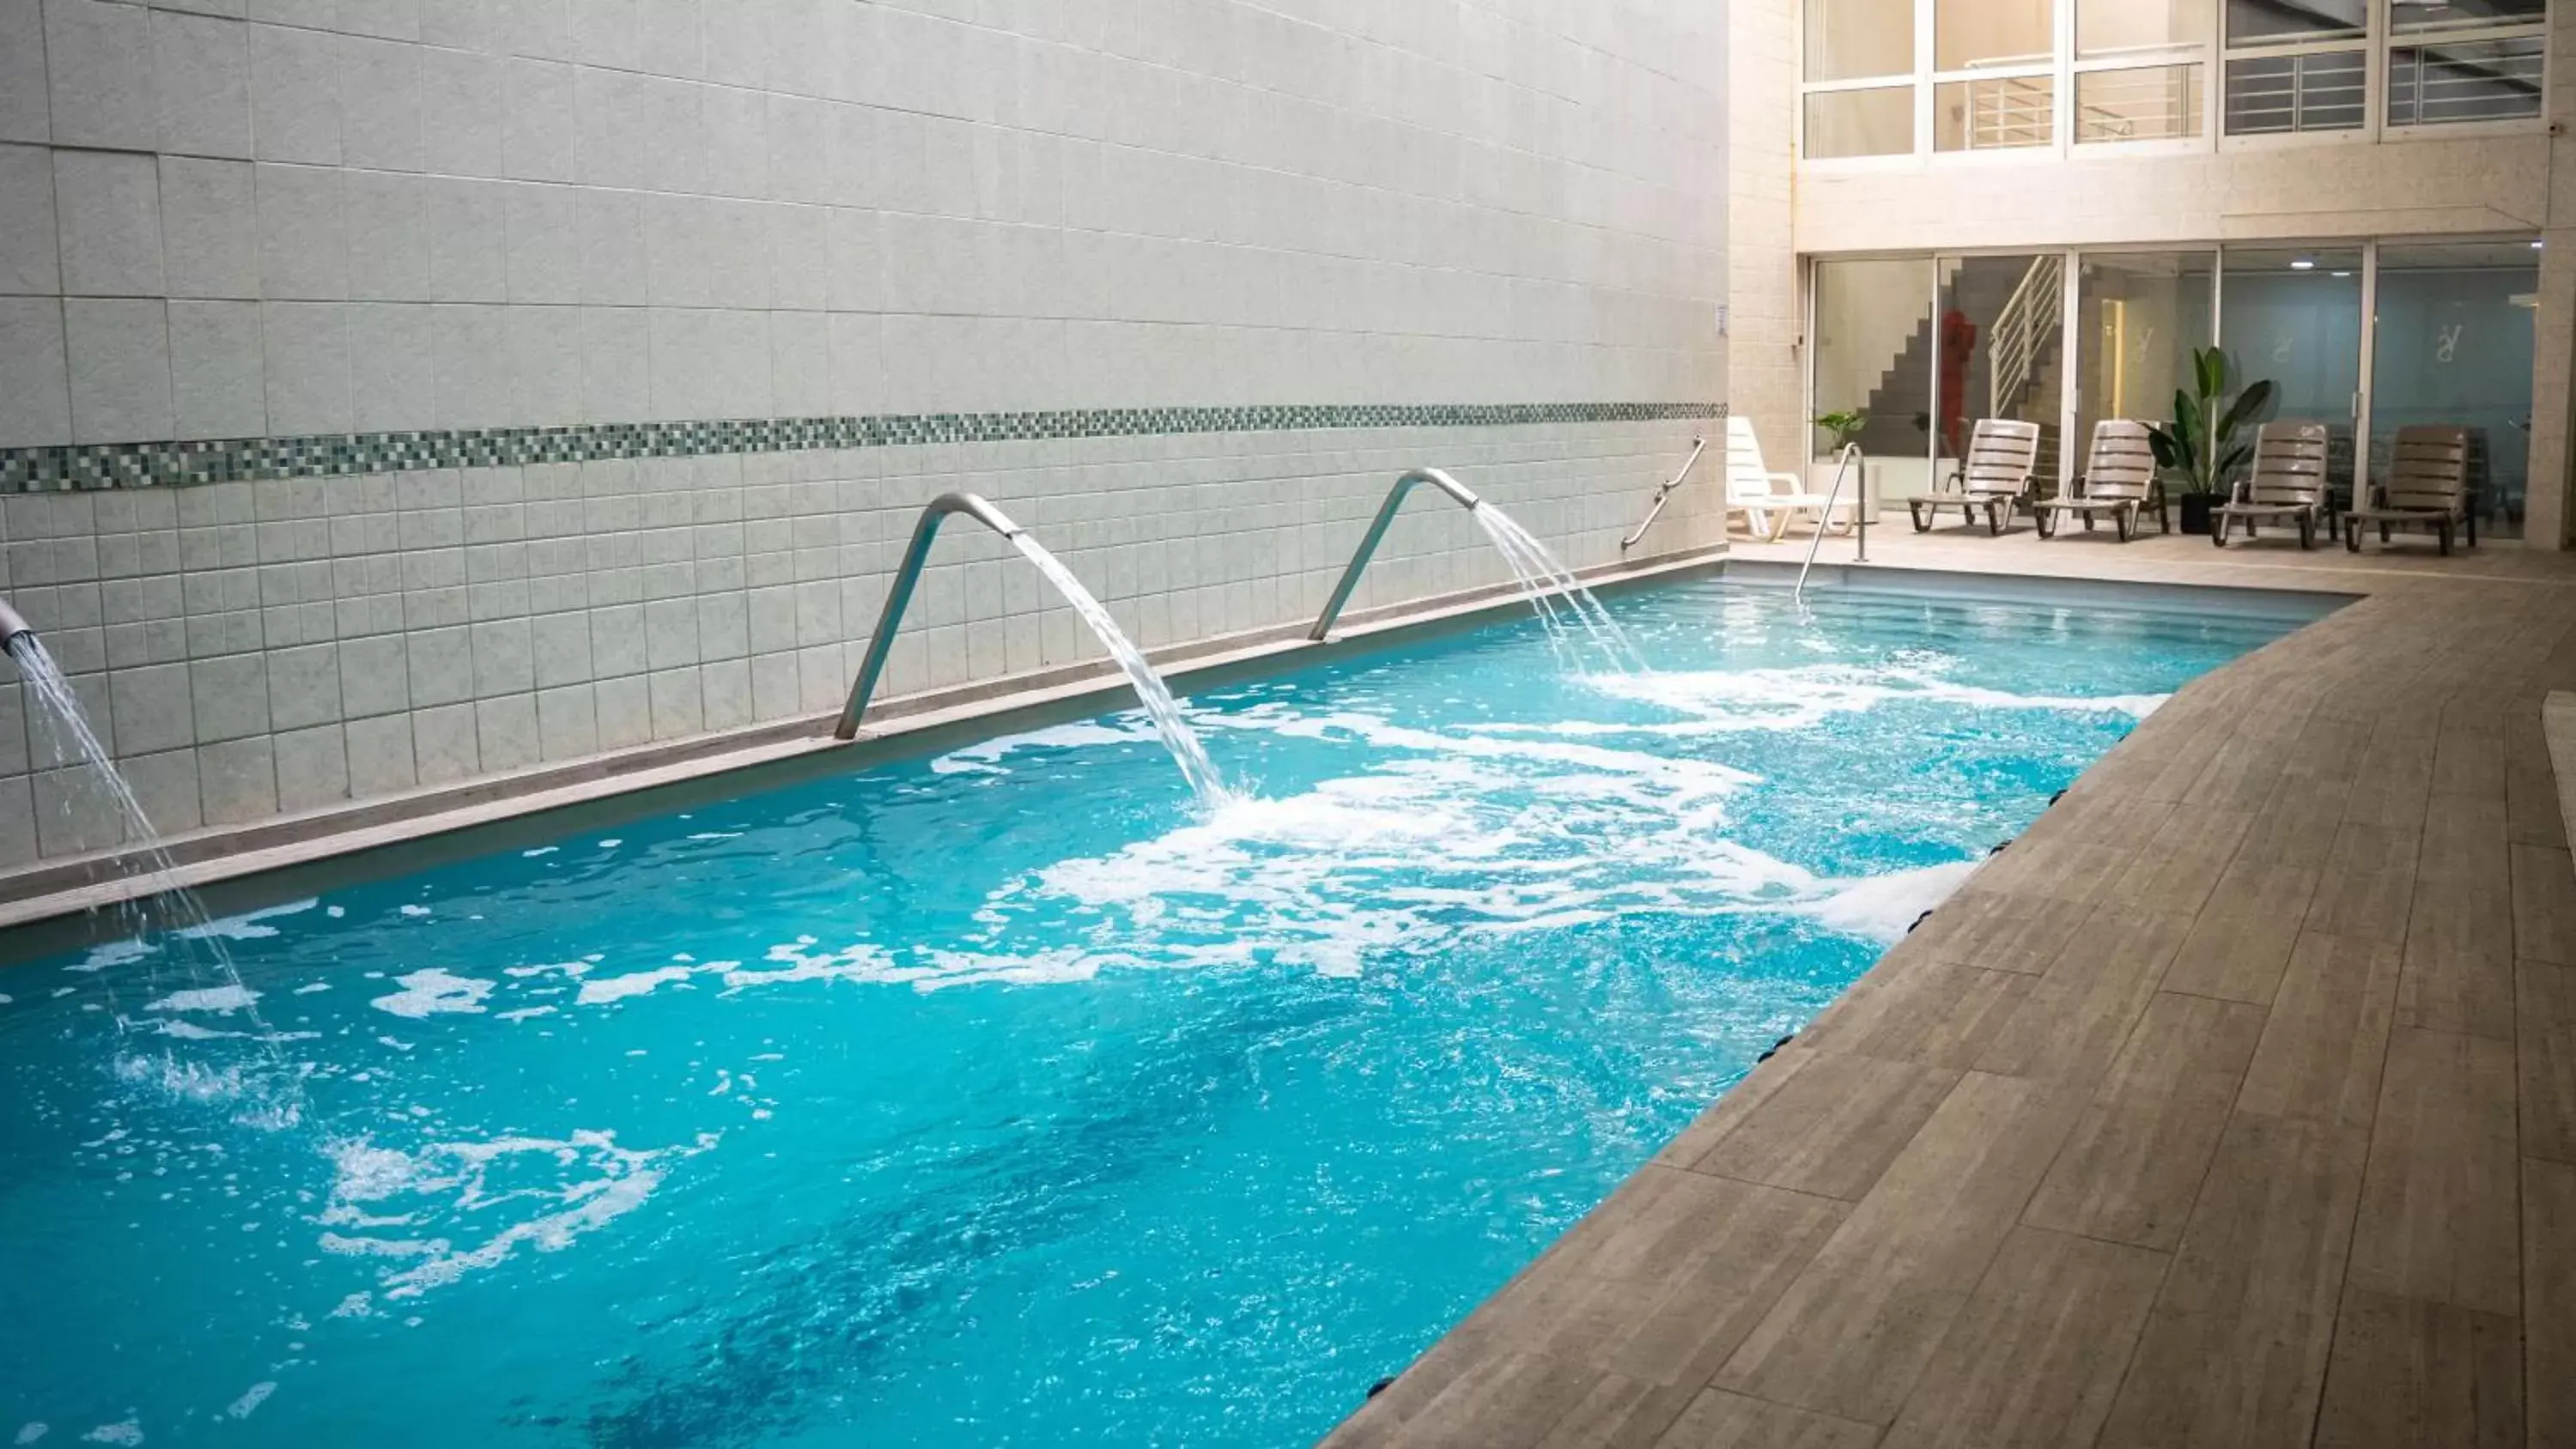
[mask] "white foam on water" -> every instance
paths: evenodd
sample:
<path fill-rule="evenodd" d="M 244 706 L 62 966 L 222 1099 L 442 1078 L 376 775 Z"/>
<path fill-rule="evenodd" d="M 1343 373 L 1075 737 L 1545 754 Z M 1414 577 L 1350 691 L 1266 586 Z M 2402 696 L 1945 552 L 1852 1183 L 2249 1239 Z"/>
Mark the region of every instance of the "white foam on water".
<path fill-rule="evenodd" d="M 372 999 L 369 1005 L 397 1016 L 416 1019 L 438 1014 L 479 1014 L 486 1010 L 483 1002 L 497 984 L 489 980 L 460 977 L 434 967 L 395 978 L 404 990 Z"/>
<path fill-rule="evenodd" d="M 2147 717 L 2170 695 L 2065 696 L 2024 694 L 1950 682 L 1933 667 L 1818 665 L 1781 668 L 1591 676 L 1588 686 L 1614 698 L 1661 707 L 1691 719 L 1649 724 L 1566 722 L 1552 724 L 1495 726 L 1502 731 L 1577 736 L 1634 733 L 1677 735 L 1812 728 L 1834 715 L 1867 712 L 1889 702 L 1914 700 L 1976 708 Z"/>
<path fill-rule="evenodd" d="M 172 933 L 180 938 L 195 940 L 207 939 L 248 940 L 271 938 L 279 934 L 278 929 L 266 922 L 307 912 L 319 907 L 318 899 L 308 898 L 234 916 L 215 919 Z"/>
<path fill-rule="evenodd" d="M 235 1420 L 248 1419 L 275 1391 L 278 1385 L 272 1381 L 263 1381 L 252 1385 L 225 1409 L 226 1415 Z"/>
<path fill-rule="evenodd" d="M 98 1426 L 82 1436 L 84 1441 L 117 1446 L 131 1446 L 145 1443 L 145 1435 L 138 1422 L 132 1418 L 118 1423 Z"/>
<path fill-rule="evenodd" d="M 516 1022 L 555 1014 L 558 1010 L 555 1006 L 547 1004 L 496 1013 L 496 1019 Z"/>
<path fill-rule="evenodd" d="M 152 954 L 156 947 L 138 938 L 104 943 L 91 947 L 80 961 L 64 968 L 72 972 L 93 973 L 112 967 L 138 961 Z"/>
<path fill-rule="evenodd" d="M 405 917 L 426 917 L 433 914 L 431 908 L 425 906 L 406 904 L 398 908 L 398 913 Z"/>
<path fill-rule="evenodd" d="M 1792 908 L 1840 933 L 1889 944 L 1901 939 L 1922 913 L 1935 908 L 1957 890 L 1976 869 L 1977 861 L 1959 861 L 1913 870 L 1828 884 L 1828 894 Z"/>
<path fill-rule="evenodd" d="M 662 985 L 686 980 L 695 973 L 688 967 L 674 966 L 622 976 L 584 980 L 580 988 L 576 1003 L 583 1005 L 597 1005 L 649 994 Z"/>
<path fill-rule="evenodd" d="M 18 1446 L 32 1445 L 47 1436 L 51 1427 L 43 1421 L 32 1421 L 21 1426 L 12 1442 Z"/>
<path fill-rule="evenodd" d="M 335 1144 L 330 1150 L 335 1176 L 317 1245 L 339 1256 L 388 1260 L 377 1289 L 387 1301 L 411 1298 L 504 1263 L 522 1247 L 553 1253 L 642 1206 L 666 1177 L 672 1162 L 715 1147 L 717 1134 L 702 1134 L 692 1143 L 652 1150 L 621 1148 L 612 1132 L 580 1130 L 560 1139 L 507 1137 L 486 1142 L 435 1142 L 410 1151 L 375 1146 L 367 1140 Z M 335 1315 L 361 1316 L 372 1311 L 364 1294 L 345 1299 Z M 504 1158 L 511 1161 L 507 1187 L 494 1187 L 490 1170 Z M 399 1229 L 399 1235 L 375 1236 L 366 1229 Z M 553 1183 L 542 1181 L 547 1165 L 556 1171 Z"/>
<path fill-rule="evenodd" d="M 205 1012 L 228 1013 L 249 1008 L 259 999 L 259 993 L 245 986 L 233 984 L 207 988 L 177 991 L 145 1005 L 144 1010 L 164 1012 Z"/>
<path fill-rule="evenodd" d="M 560 847 L 549 846 L 526 849 L 520 852 L 522 857 L 531 859 L 538 858 L 556 853 Z"/>
<path fill-rule="evenodd" d="M 1031 749 L 1069 749 L 1116 746 L 1154 742 L 1158 737 L 1147 722 L 1126 728 L 1093 721 L 1078 722 L 1004 735 L 954 750 L 933 759 L 929 767 L 936 774 L 1009 773 L 1000 762 L 1014 752 Z"/>

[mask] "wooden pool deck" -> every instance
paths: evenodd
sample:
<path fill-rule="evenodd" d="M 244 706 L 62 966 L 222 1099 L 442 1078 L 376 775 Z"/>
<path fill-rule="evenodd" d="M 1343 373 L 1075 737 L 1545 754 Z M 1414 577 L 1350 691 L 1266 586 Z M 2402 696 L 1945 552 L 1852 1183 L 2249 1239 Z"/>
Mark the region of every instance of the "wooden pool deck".
<path fill-rule="evenodd" d="M 1369 1446 L 1879 1446 L 2576 1445 L 2576 878 L 2541 720 L 2545 692 L 2576 687 L 2576 557 L 2487 548 L 2466 559 L 2212 548 L 2205 539 L 1918 538 L 1874 529 L 1872 555 L 1886 567 L 2337 591 L 2360 601 L 2183 689 L 1850 991 L 1325 1441 L 1335 1449 Z M 1794 559 L 1804 542 L 1737 555 Z"/>

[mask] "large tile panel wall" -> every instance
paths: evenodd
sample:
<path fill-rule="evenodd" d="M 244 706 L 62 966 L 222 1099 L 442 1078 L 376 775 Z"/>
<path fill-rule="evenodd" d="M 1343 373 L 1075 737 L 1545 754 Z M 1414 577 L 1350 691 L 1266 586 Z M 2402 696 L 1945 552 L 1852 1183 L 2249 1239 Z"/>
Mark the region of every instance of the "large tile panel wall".
<path fill-rule="evenodd" d="M 1393 473 L 1420 462 L 1454 467 L 1582 564 L 1601 563 L 1723 399 L 1727 213 L 1724 10 L 1683 0 L 915 0 L 187 0 L 0 0 L 0 481 L 1 585 L 44 632 L 164 828 L 223 823 L 835 706 L 917 507 L 943 487 L 977 487 L 1043 534 L 1150 646 L 1278 625 L 1312 611 Z M 950 531 L 889 684 L 914 691 L 1091 657 L 1077 623 L 989 541 Z M 0 865 L 98 847 L 116 835 L 11 689 L 0 703 Z M 1394 534 L 1362 606 L 1501 578 L 1472 528 L 1427 506 Z M 1714 541 L 1721 519 L 1689 492 L 1658 527 L 1658 550 Z M 1065 418 L 1020 437 L 987 414 Z M 1240 429 L 1172 413 L 1242 408 Z"/>

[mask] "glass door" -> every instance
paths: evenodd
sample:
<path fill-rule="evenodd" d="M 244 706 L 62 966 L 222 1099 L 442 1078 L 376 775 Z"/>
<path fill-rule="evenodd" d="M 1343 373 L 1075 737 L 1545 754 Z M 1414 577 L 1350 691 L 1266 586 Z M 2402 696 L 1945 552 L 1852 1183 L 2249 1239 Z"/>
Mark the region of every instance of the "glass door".
<path fill-rule="evenodd" d="M 1933 308 L 1937 274 L 1933 257 L 1819 260 L 1813 271 L 1813 416 L 1848 410 L 1867 415 L 1858 438 L 1869 460 L 1868 484 L 1882 497 L 1904 496 L 1929 485 L 1927 432 L 1933 407 L 1931 387 L 1936 341 Z M 1830 460 L 1832 441 L 1822 429 L 1811 429 L 1811 459 Z"/>
<path fill-rule="evenodd" d="M 2172 417 L 2175 393 L 2189 385 L 2193 352 L 2210 344 L 2214 322 L 2216 252 L 2214 251 L 2087 254 L 2082 258 L 2076 334 L 2078 343 L 2075 431 L 2066 444 L 2078 467 L 2095 425 L 2107 419 L 2131 419 L 2159 425 Z"/>
<path fill-rule="evenodd" d="M 2470 433 L 2472 478 L 2481 536 L 2520 538 L 2528 493 L 2534 345 L 2540 255 L 2529 238 L 2496 241 L 2382 245 L 2378 262 L 2370 419 L 2373 462 L 2386 459 L 2398 428 L 2414 425 L 2460 426 Z"/>
<path fill-rule="evenodd" d="M 2329 477 L 2340 507 L 2350 499 L 2355 474 L 2354 427 L 2362 415 L 2362 361 L 2363 253 L 2357 245 L 2225 250 L 2223 254 L 2221 339 L 2236 369 L 2238 385 L 2269 379 L 2278 390 L 2273 418 L 2326 423 L 2330 438 Z"/>

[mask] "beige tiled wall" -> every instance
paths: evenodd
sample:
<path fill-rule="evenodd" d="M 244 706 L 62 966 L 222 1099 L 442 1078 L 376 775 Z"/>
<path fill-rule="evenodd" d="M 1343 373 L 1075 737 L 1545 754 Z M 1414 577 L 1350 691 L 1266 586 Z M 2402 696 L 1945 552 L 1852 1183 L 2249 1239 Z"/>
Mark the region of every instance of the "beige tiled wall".
<path fill-rule="evenodd" d="M 978 4 L 844 0 L 0 0 L 0 447 L 831 414 L 1327 403 L 1721 402 L 1727 378 L 1714 312 L 1727 287 L 1723 9 L 1685 0 L 1034 0 Z M 1288 622 L 1310 611 L 1392 474 L 1419 462 L 1452 466 L 1582 563 L 1602 563 L 1698 429 L 1689 423 L 1260 433 L 699 457 L 8 497 L 3 586 L 55 647 L 164 828 L 232 821 L 836 705 L 914 509 L 941 487 L 978 487 L 1036 528 L 1150 645 Z M 914 690 L 1088 656 L 1092 646 L 991 543 L 954 531 L 889 681 Z M 0 864 L 103 845 L 111 835 L 9 688 L 0 710 Z M 1426 508 L 1399 528 L 1363 603 L 1499 578 L 1464 522 Z M 1712 541 L 1715 517 L 1683 495 L 1655 546 Z"/>

